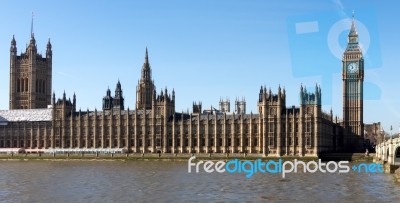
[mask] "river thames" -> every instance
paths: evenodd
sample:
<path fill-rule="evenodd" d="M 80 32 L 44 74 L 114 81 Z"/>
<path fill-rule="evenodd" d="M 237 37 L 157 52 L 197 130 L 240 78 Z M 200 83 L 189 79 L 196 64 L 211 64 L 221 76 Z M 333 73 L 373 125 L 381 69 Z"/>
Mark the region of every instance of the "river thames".
<path fill-rule="evenodd" d="M 270 201 L 281 202 L 311 202 L 315 201 L 338 202 L 349 201 L 353 202 L 398 201 L 400 197 L 400 185 L 394 182 L 393 174 L 369 174 L 363 173 L 359 174 L 351 171 L 347 174 L 329 174 L 317 173 L 313 174 L 307 173 L 289 174 L 284 180 L 279 174 L 256 174 L 247 180 L 243 174 L 215 173 L 208 174 L 204 173 L 188 173 L 187 162 L 182 161 L 44 161 L 0 161 L 0 202 L 7 202 L 184 202 L 197 201 L 204 202 L 227 201 L 241 202 L 245 201 L 260 202 Z"/>

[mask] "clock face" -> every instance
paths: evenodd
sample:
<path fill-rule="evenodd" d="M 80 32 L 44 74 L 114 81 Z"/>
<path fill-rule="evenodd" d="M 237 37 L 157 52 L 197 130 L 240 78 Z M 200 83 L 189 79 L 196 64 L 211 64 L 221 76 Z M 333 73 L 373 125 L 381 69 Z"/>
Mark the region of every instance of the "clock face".
<path fill-rule="evenodd" d="M 348 64 L 348 68 L 347 69 L 349 73 L 356 73 L 358 70 L 358 65 L 356 63 L 352 62 L 353 63 Z"/>

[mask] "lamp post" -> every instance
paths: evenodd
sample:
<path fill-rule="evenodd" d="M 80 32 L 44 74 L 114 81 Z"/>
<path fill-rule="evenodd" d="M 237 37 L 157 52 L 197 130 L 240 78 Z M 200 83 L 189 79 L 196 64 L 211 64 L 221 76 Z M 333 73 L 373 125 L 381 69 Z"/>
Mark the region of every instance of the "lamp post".
<path fill-rule="evenodd" d="M 393 137 L 393 133 L 392 132 L 393 128 L 391 124 L 390 131 L 390 139 L 394 138 Z"/>

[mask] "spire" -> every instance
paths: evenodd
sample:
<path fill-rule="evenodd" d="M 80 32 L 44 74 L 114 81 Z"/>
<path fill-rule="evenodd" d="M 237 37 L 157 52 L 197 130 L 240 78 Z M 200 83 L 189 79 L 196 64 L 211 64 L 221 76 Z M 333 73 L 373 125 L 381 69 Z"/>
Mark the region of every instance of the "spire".
<path fill-rule="evenodd" d="M 118 78 L 118 81 L 116 85 L 115 93 L 115 97 L 117 98 L 121 98 L 122 96 L 122 89 L 121 84 Z"/>
<path fill-rule="evenodd" d="M 17 50 L 15 37 L 14 34 L 11 42 L 10 52 L 12 56 L 16 56 Z"/>
<path fill-rule="evenodd" d="M 353 10 L 352 19 L 350 30 L 348 34 L 348 41 L 347 46 L 345 52 L 349 53 L 353 53 L 362 54 L 361 48 L 359 44 L 359 40 L 358 35 L 356 28 L 356 21 L 354 16 L 354 12 Z M 347 58 L 351 57 L 345 54 L 343 56 L 345 60 L 346 56 Z"/>
<path fill-rule="evenodd" d="M 51 42 L 49 37 L 47 45 L 47 49 L 51 49 L 52 47 Z"/>
<path fill-rule="evenodd" d="M 348 36 L 348 45 L 346 49 L 347 50 L 351 51 L 355 51 L 359 50 L 358 41 L 358 34 L 356 28 L 354 15 L 354 11 L 353 10 L 352 21 L 350 29 Z"/>
<path fill-rule="evenodd" d="M 149 63 L 148 60 L 148 50 L 146 45 L 145 61 L 145 63 L 148 64 Z"/>
<path fill-rule="evenodd" d="M 55 92 L 53 90 L 52 101 L 52 105 L 55 105 Z"/>
<path fill-rule="evenodd" d="M 278 94 L 281 95 L 281 90 L 280 83 L 278 89 Z"/>
<path fill-rule="evenodd" d="M 32 53 L 33 52 L 33 54 L 37 52 L 36 45 L 36 41 L 34 37 L 33 26 L 33 20 L 34 14 L 32 11 L 31 27 L 31 37 L 30 42 L 27 48 L 27 50 L 28 48 L 31 52 L 32 50 L 31 55 Z"/>
<path fill-rule="evenodd" d="M 15 36 L 14 34 L 11 42 L 12 47 L 13 46 L 16 46 L 16 43 Z"/>
<path fill-rule="evenodd" d="M 356 30 L 355 24 L 354 11 L 353 9 L 352 17 L 352 21 L 351 28 L 349 34 L 349 36 L 358 36 L 358 34 Z"/>
<path fill-rule="evenodd" d="M 73 98 L 73 111 L 77 110 L 76 109 L 76 95 L 74 91 Z"/>
<path fill-rule="evenodd" d="M 50 41 L 50 37 L 48 40 L 46 52 L 46 56 L 47 58 L 51 58 L 52 54 L 52 46 Z"/>
<path fill-rule="evenodd" d="M 106 92 L 107 96 L 111 96 L 111 92 L 109 87 L 108 86 L 107 93 Z"/>
<path fill-rule="evenodd" d="M 33 26 L 33 22 L 34 14 L 32 11 L 31 25 L 31 38 L 34 38 Z"/>
<path fill-rule="evenodd" d="M 121 84 L 119 78 L 118 81 L 116 85 L 116 91 L 120 91 L 121 89 Z"/>
<path fill-rule="evenodd" d="M 151 71 L 148 59 L 148 50 L 146 46 L 145 59 L 144 63 L 142 67 L 142 72 L 141 79 L 144 80 L 151 80 Z"/>

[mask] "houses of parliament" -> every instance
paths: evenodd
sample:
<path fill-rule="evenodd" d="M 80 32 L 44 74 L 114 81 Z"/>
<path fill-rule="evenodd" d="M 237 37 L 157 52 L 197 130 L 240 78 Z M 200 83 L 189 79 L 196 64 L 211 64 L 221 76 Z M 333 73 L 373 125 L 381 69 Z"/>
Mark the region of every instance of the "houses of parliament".
<path fill-rule="evenodd" d="M 348 43 L 342 59 L 343 99 L 343 119 L 334 118 L 332 111 L 326 114 L 321 107 L 321 98 L 322 92 L 319 86 L 308 88 L 301 86 L 299 90 L 300 106 L 286 107 L 286 90 L 279 87 L 275 92 L 262 86 L 253 92 L 258 94 L 258 113 L 246 113 L 246 100 L 236 100 L 234 104 L 235 110 L 231 110 L 230 100 L 219 100 L 219 109 L 203 109 L 201 102 L 193 104 L 192 112 L 175 112 L 175 91 L 166 89 L 156 92 L 149 60 L 147 47 L 141 71 L 141 76 L 136 89 L 136 109 L 125 109 L 124 96 L 121 83 L 117 82 L 114 94 L 109 88 L 102 99 L 102 110 L 82 111 L 76 109 L 77 95 L 73 95 L 72 100 L 66 96 L 65 91 L 58 100 L 52 90 L 52 46 L 49 39 L 45 55 L 38 54 L 34 33 L 32 31 L 30 41 L 25 51 L 18 56 L 17 52 L 16 39 L 12 38 L 10 50 L 10 73 L 9 110 L 0 110 L 0 148 L 51 149 L 90 149 L 94 151 L 102 149 L 125 149 L 132 153 L 249 153 L 265 156 L 318 156 L 322 153 L 330 152 L 357 151 L 362 149 L 364 137 L 363 108 L 363 94 L 364 64 L 362 52 L 359 45 L 355 23 L 353 19 L 348 38 Z"/>

